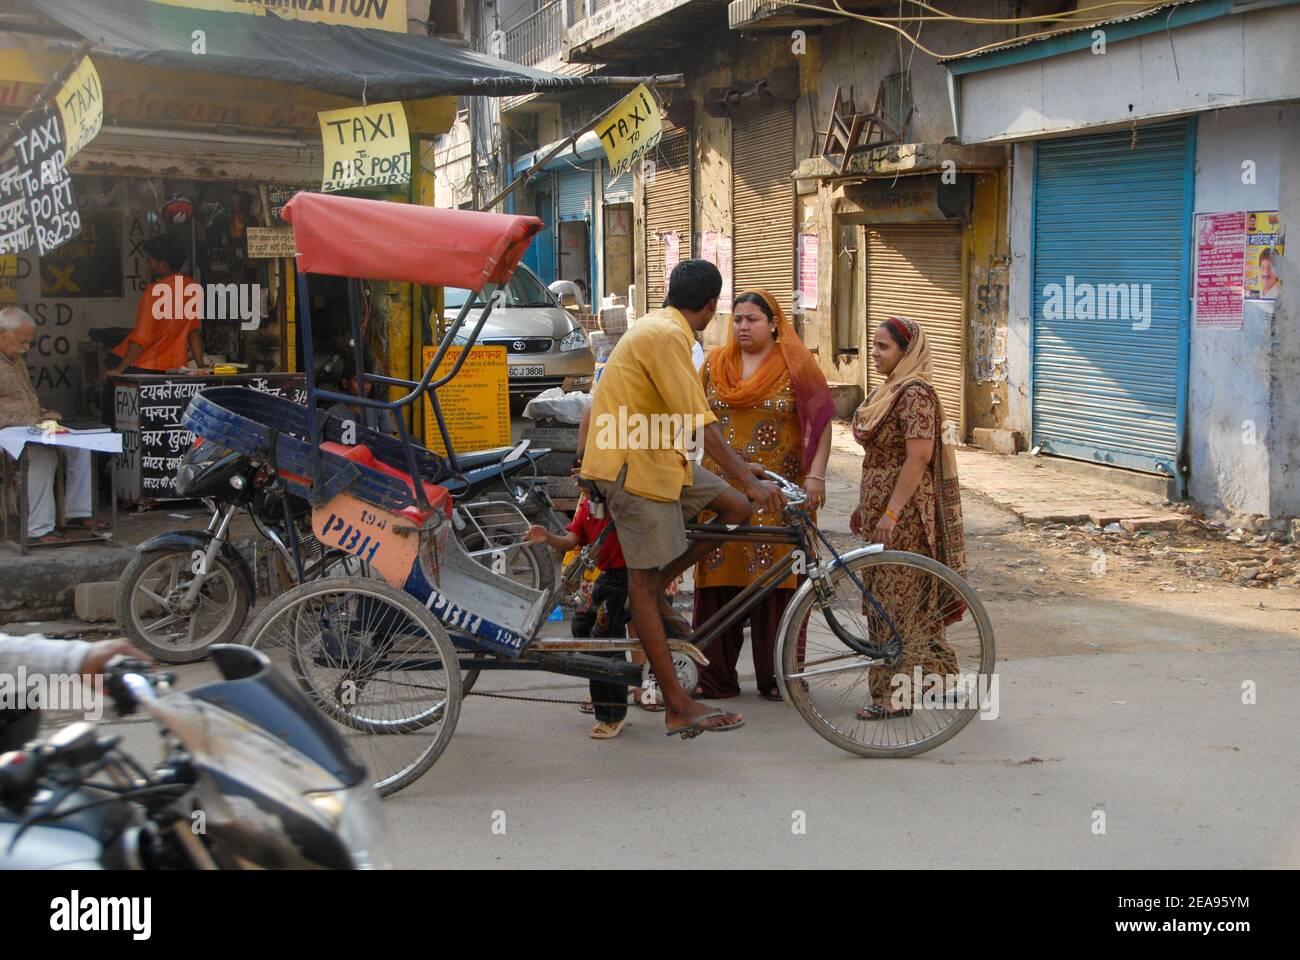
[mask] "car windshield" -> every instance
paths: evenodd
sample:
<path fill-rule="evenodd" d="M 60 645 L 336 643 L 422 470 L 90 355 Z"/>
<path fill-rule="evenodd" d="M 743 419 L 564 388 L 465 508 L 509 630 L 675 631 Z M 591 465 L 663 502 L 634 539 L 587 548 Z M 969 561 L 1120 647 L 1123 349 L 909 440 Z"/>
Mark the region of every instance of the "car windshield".
<path fill-rule="evenodd" d="M 505 286 L 505 300 L 502 306 L 509 307 L 546 307 L 555 306 L 555 300 L 537 277 L 527 268 L 519 266 Z M 446 287 L 445 292 L 445 307 L 450 310 L 459 310 L 473 292 L 462 288 Z M 478 295 L 476 303 L 482 304 L 482 297 Z"/>

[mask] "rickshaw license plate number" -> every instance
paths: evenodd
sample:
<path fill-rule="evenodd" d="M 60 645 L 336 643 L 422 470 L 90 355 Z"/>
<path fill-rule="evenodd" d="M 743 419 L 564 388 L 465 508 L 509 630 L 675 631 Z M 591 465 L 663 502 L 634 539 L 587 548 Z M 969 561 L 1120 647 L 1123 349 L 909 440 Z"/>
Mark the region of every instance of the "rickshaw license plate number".
<path fill-rule="evenodd" d="M 509 365 L 509 377 L 539 377 L 545 375 L 545 367 L 542 365 Z"/>

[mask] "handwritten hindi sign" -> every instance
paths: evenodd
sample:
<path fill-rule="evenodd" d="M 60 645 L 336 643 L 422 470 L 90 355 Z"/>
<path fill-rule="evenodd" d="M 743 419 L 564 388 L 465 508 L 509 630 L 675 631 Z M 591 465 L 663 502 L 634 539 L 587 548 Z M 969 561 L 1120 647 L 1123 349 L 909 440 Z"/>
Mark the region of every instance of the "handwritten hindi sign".
<path fill-rule="evenodd" d="M 10 257 L 29 248 L 33 241 L 33 231 L 28 216 L 26 195 L 17 165 L 13 164 L 7 168 L 0 167 L 0 262 L 6 257 Z M 16 273 L 16 265 L 13 272 L 6 271 L 6 277 Z"/>
<path fill-rule="evenodd" d="M 453 445 L 459 453 L 509 445 L 511 440 L 510 427 L 508 374 L 505 346 L 474 346 L 456 377 L 436 391 Z M 427 395 L 425 401 L 425 440 L 428 448 L 444 455 L 446 451 Z M 449 372 L 463 348 L 451 347 L 436 372 L 438 378 Z M 436 353 L 437 347 L 425 347 L 424 361 L 426 368 Z"/>
<path fill-rule="evenodd" d="M 26 197 L 26 223 L 13 228 L 12 214 L 0 236 L 7 236 L 30 227 L 39 253 L 44 256 L 80 232 L 81 222 L 73 195 L 71 178 L 66 168 L 66 145 L 58 111 L 47 109 L 30 115 L 19 124 L 19 135 L 14 145 L 14 154 L 17 159 L 17 175 Z M 10 250 L 7 242 L 0 253 L 17 252 L 26 248 L 22 245 Z"/>
<path fill-rule="evenodd" d="M 296 255 L 294 236 L 292 228 L 264 227 L 246 227 L 247 253 L 248 259 L 266 259 L 292 257 Z"/>
<path fill-rule="evenodd" d="M 95 138 L 101 129 L 104 115 L 104 95 L 98 72 L 89 57 L 85 57 L 54 98 L 61 117 L 66 144 L 65 163 Z"/>
<path fill-rule="evenodd" d="M 366 106 L 321 112 L 318 116 L 324 147 L 323 192 L 334 192 L 364 187 L 409 184 L 411 171 L 411 143 L 405 110 L 399 101 Z"/>
<path fill-rule="evenodd" d="M 663 131 L 659 105 L 654 93 L 644 84 L 640 84 L 611 111 L 595 128 L 604 148 L 610 169 L 611 180 L 630 170 L 632 163 L 656 147 L 662 138 Z"/>

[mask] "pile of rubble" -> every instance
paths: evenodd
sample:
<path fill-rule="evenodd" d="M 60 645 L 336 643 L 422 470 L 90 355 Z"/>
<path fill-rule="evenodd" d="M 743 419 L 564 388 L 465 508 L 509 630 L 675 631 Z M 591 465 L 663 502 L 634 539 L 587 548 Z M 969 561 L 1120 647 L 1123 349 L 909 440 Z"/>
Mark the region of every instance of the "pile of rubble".
<path fill-rule="evenodd" d="M 1141 566 L 1167 564 L 1182 576 L 1160 587 L 1174 593 L 1191 581 L 1218 581 L 1251 588 L 1300 589 L 1300 521 L 1280 521 L 1263 518 L 1239 519 L 1237 524 L 1202 518 L 1190 506 L 1178 505 L 1171 508 L 1178 513 L 1157 518 L 1128 518 L 1101 524 L 1091 521 L 1080 524 L 1053 522 L 1026 525 L 1026 530 L 1037 537 L 1060 541 L 1075 553 L 1118 558 L 1124 563 Z"/>

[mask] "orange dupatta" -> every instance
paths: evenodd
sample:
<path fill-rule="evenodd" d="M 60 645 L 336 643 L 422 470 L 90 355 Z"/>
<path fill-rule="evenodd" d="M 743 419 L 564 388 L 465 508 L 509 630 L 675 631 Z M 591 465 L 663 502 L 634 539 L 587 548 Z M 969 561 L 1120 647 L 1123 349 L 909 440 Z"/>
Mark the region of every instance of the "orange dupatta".
<path fill-rule="evenodd" d="M 761 296 L 771 310 L 777 330 L 777 341 L 758 369 L 747 380 L 743 376 L 742 353 L 732 327 L 727 346 L 712 349 L 707 360 L 709 374 L 718 396 L 733 407 L 755 407 L 774 394 L 782 376 L 788 372 L 796 402 L 796 409 L 800 422 L 803 458 L 801 472 L 806 474 L 815 455 L 822 432 L 834 413 L 834 403 L 826 380 L 812 355 L 800 339 L 774 296 L 762 289 L 750 291 Z"/>

